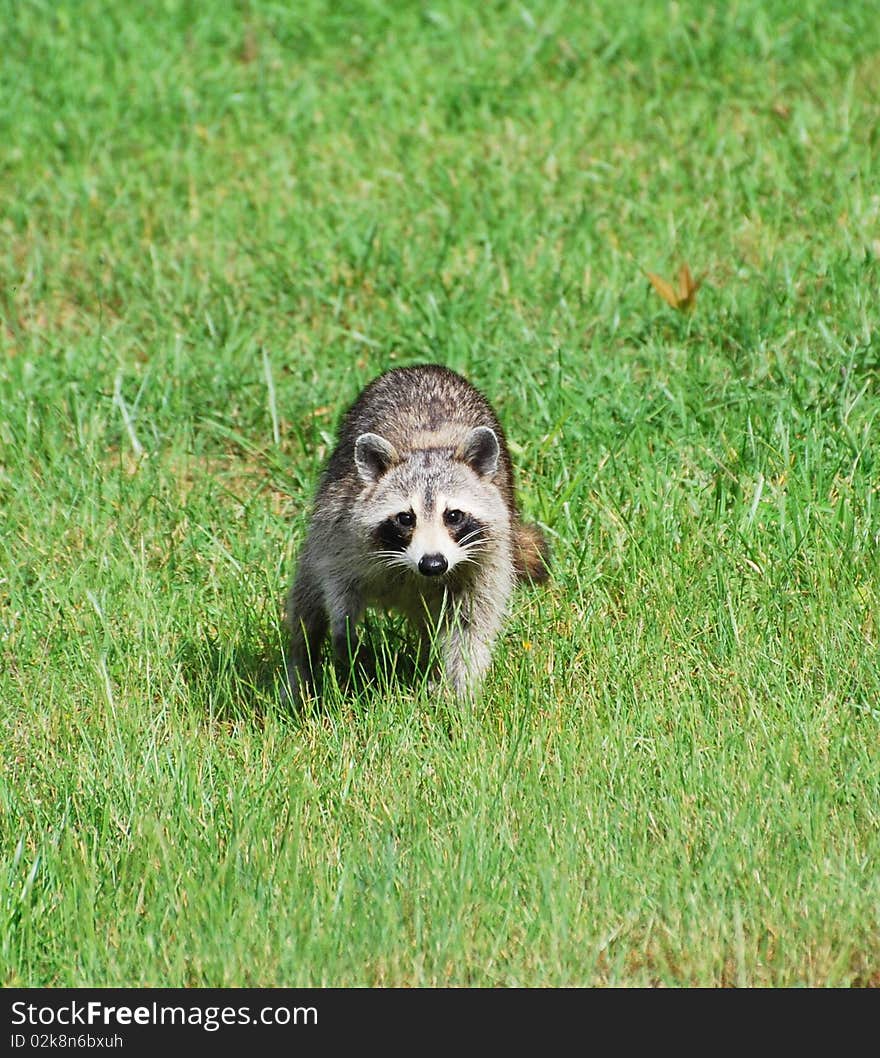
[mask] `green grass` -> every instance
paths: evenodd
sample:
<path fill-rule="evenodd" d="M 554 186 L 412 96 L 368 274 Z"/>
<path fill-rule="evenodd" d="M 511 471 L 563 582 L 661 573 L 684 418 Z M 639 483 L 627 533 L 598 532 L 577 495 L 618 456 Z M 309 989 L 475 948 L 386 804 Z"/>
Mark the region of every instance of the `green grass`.
<path fill-rule="evenodd" d="M 4 985 L 848 985 L 880 982 L 880 674 L 877 615 L 880 610 L 880 198 L 880 25 L 872 2 L 613 3 L 243 3 L 1 2 L 0 127 L 0 963 Z M 331 691 L 320 714 L 288 716 L 272 684 L 282 659 L 281 604 L 322 462 L 343 408 L 380 369 L 431 359 L 463 371 L 492 398 L 512 440 L 523 506 L 552 538 L 556 573 L 549 589 L 519 594 L 480 703 L 456 708 L 397 678 L 354 696 Z M 672 277 L 683 260 L 703 279 L 693 314 L 675 313 L 649 287 L 646 270 Z M 372 633 L 400 646 L 401 627 L 376 615 Z"/>

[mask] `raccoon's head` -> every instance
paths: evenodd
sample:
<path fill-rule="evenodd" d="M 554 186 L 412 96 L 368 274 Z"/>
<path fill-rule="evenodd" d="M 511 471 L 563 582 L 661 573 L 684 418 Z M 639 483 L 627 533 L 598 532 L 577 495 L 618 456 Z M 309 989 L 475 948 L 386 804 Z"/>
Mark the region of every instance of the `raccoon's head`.
<path fill-rule="evenodd" d="M 499 441 L 492 428 L 478 427 L 470 431 L 456 448 L 419 448 L 401 457 L 390 442 L 375 433 L 362 433 L 355 442 L 355 464 L 359 478 L 366 487 L 359 502 L 358 520 L 369 538 L 369 546 L 376 559 L 389 568 L 406 570 L 425 578 L 440 578 L 478 562 L 500 530 L 509 523 L 509 514 L 500 493 L 492 480 L 498 467 Z"/>

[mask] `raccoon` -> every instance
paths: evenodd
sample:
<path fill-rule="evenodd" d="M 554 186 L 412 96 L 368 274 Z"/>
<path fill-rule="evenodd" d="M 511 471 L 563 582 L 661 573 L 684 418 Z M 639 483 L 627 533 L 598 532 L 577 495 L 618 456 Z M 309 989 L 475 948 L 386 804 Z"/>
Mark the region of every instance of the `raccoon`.
<path fill-rule="evenodd" d="M 286 613 L 291 635 L 286 674 L 294 700 L 311 691 L 328 625 L 336 659 L 346 663 L 356 650 L 355 628 L 367 606 L 397 609 L 419 629 L 425 652 L 436 635 L 446 681 L 459 697 L 475 692 L 489 665 L 492 649 L 516 581 L 544 582 L 548 575 L 549 549 L 539 527 L 521 522 L 515 499 L 510 457 L 502 428 L 486 398 L 464 378 L 441 365 L 428 365 L 391 369 L 368 384 L 343 418 L 338 440 L 319 485 L 311 521 L 287 601 Z"/>

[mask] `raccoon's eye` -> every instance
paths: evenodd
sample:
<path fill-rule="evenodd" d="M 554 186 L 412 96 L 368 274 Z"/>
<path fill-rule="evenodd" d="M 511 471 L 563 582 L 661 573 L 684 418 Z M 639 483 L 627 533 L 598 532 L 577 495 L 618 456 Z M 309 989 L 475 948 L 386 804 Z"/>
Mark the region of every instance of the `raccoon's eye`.
<path fill-rule="evenodd" d="M 395 517 L 395 521 L 403 528 L 412 528 L 415 524 L 416 519 L 414 514 L 411 510 L 398 513 Z"/>
<path fill-rule="evenodd" d="M 454 526 L 461 524 L 465 518 L 465 514 L 461 510 L 455 509 L 445 511 L 444 520 L 447 525 Z"/>

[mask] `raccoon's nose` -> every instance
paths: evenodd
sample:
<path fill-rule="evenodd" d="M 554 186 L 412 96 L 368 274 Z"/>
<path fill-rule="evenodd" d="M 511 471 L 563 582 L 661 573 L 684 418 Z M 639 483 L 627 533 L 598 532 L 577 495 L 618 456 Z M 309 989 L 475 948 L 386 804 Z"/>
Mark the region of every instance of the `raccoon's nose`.
<path fill-rule="evenodd" d="M 440 575 L 446 572 L 448 568 L 448 563 L 445 557 L 439 553 L 434 554 L 426 554 L 421 557 L 418 564 L 418 569 L 423 575 L 430 576 Z"/>

